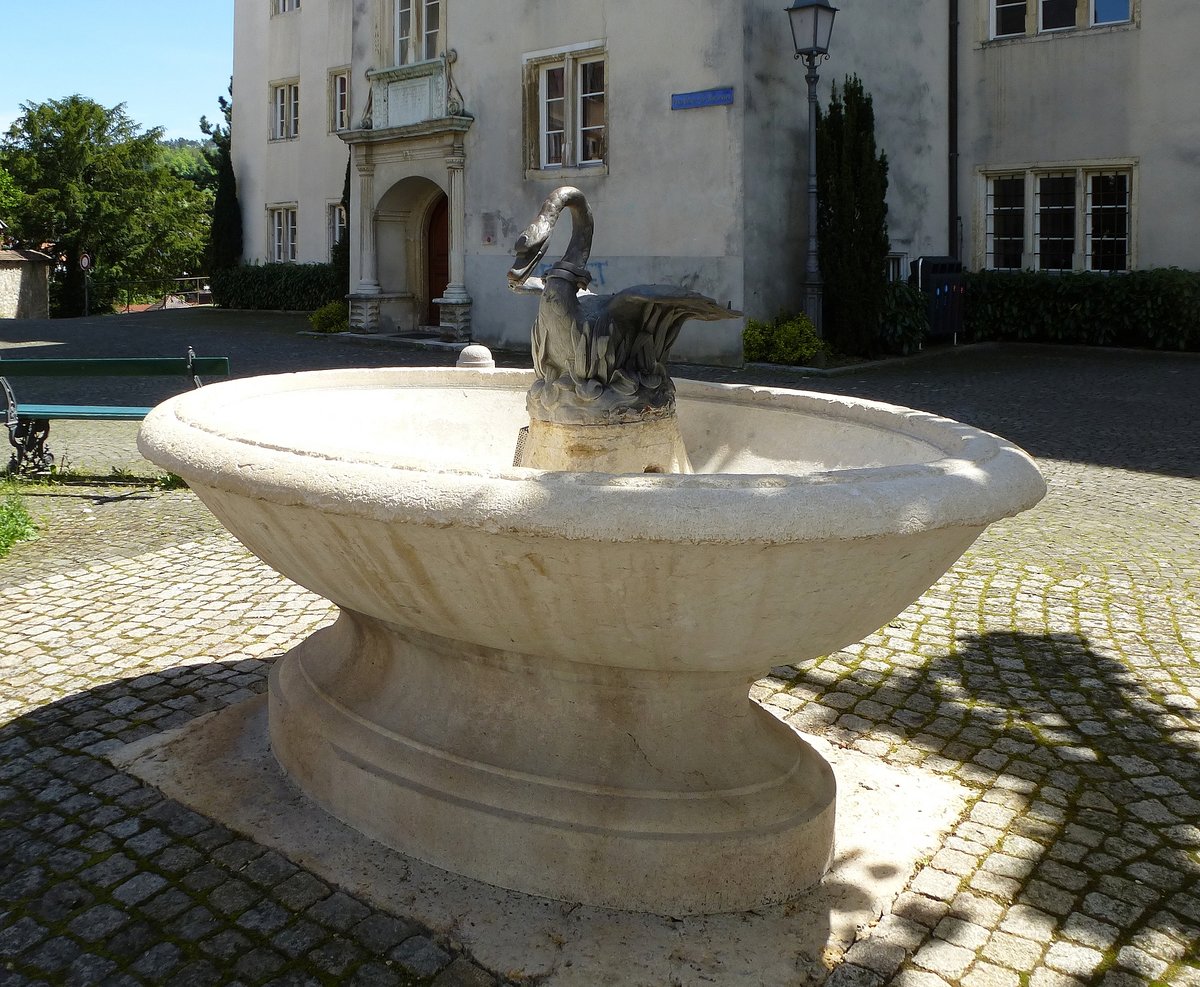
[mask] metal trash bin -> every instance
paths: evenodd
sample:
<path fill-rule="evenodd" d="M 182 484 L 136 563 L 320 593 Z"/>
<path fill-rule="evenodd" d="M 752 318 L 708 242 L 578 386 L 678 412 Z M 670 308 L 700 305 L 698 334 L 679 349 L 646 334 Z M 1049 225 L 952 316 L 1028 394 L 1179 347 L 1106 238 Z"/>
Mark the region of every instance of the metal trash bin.
<path fill-rule="evenodd" d="M 959 260 L 946 256 L 921 256 L 910 263 L 909 283 L 917 287 L 926 294 L 931 339 L 940 341 L 949 340 L 956 345 L 963 326 L 965 287 L 964 266 Z"/>

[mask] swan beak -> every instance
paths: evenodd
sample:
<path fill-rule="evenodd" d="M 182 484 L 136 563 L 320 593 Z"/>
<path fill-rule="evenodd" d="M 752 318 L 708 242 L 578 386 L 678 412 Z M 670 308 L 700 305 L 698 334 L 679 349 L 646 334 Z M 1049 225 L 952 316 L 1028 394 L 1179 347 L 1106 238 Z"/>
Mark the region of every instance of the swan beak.
<path fill-rule="evenodd" d="M 515 261 L 508 273 L 508 279 L 511 284 L 521 284 L 531 275 L 547 251 L 550 241 L 549 230 L 542 230 L 535 224 L 522 233 L 514 246 Z"/>

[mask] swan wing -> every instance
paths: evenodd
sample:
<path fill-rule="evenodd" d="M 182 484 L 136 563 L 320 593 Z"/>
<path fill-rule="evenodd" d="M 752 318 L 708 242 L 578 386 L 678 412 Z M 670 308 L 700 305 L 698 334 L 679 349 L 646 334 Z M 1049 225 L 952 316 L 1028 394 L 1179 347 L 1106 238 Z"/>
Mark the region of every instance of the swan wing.
<path fill-rule="evenodd" d="M 602 319 L 598 320 L 601 333 L 611 337 L 612 364 L 616 367 L 630 367 L 649 372 L 665 361 L 683 326 L 689 320 L 718 321 L 740 317 L 742 313 L 726 308 L 707 296 L 673 285 L 638 285 L 623 290 L 604 300 Z"/>

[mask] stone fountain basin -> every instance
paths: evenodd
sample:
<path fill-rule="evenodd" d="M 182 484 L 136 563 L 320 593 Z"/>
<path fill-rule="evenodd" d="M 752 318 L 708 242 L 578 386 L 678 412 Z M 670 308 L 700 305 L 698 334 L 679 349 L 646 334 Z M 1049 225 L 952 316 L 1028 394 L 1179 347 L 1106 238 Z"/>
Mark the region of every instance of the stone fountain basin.
<path fill-rule="evenodd" d="M 776 664 L 799 663 L 858 641 L 886 623 L 936 581 L 989 523 L 1032 506 L 1045 494 L 1043 479 L 1025 453 L 994 435 L 925 413 L 843 397 L 678 380 L 678 420 L 694 473 L 621 475 L 543 471 L 511 466 L 531 371 L 391 369 L 305 373 L 221 383 L 171 399 L 146 418 L 138 443 L 148 459 L 180 475 L 234 535 L 269 565 L 341 607 L 337 621 L 296 646 L 271 672 L 269 715 L 272 750 L 291 778 L 336 816 L 370 836 L 440 867 L 508 888 L 577 902 L 675 915 L 751 909 L 786 900 L 823 876 L 832 852 L 837 783 L 828 764 L 791 729 L 748 699 L 749 684 Z"/>
<path fill-rule="evenodd" d="M 830 653 L 871 633 L 907 606 L 954 562 L 988 523 L 1024 510 L 1044 496 L 1045 484 L 1025 453 L 994 435 L 922 412 L 837 396 L 686 381 L 677 381 L 679 422 L 695 474 L 618 476 L 529 470 L 510 466 L 532 376 L 529 372 L 393 369 L 304 373 L 219 383 L 166 402 L 147 419 L 139 442 L 146 457 L 181 476 L 240 540 L 275 569 L 342 607 L 431 633 L 541 656 L 636 668 L 689 669 L 740 670 L 757 675 L 774 664 Z"/>

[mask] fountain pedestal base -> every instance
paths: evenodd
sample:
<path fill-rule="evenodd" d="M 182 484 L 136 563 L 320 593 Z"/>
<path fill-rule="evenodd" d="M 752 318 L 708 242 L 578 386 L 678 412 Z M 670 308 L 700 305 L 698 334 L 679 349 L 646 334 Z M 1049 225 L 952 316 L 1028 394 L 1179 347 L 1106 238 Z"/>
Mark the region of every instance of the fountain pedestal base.
<path fill-rule="evenodd" d="M 653 474 L 693 472 L 681 435 L 674 411 L 639 421 L 608 424 L 563 424 L 531 418 L 528 432 L 515 465 L 548 470 L 621 474 L 640 473 Z"/>
<path fill-rule="evenodd" d="M 269 733 L 276 758 L 303 789 L 349 825 L 394 848 L 445 869 L 514 890 L 595 905 L 673 915 L 745 910 L 788 899 L 822 877 L 832 854 L 835 784 L 830 766 L 792 730 L 747 699 L 748 682 L 742 674 L 628 670 L 495 650 L 409 630 L 345 610 L 336 623 L 299 644 L 271 672 Z"/>

